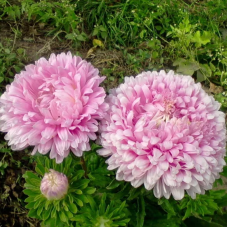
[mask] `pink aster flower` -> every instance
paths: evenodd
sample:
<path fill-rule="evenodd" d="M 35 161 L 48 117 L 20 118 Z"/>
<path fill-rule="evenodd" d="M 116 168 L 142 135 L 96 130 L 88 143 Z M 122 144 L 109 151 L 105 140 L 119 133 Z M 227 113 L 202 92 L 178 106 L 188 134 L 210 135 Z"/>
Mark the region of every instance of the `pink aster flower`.
<path fill-rule="evenodd" d="M 66 195 L 68 190 L 69 185 L 68 182 L 68 178 L 64 174 L 59 172 L 52 169 L 50 169 L 50 173 L 45 173 L 45 174 L 41 182 L 40 189 L 42 194 L 49 200 L 56 200 L 60 199 Z"/>
<path fill-rule="evenodd" d="M 126 77 L 125 82 L 116 89 L 111 90 L 109 95 L 106 100 L 110 107 L 107 113 L 102 121 L 99 129 L 101 134 L 99 141 L 103 147 L 97 152 L 103 156 L 110 156 L 107 161 L 109 170 L 117 169 L 116 179 L 128 181 L 136 188 L 143 184 L 147 190 L 153 189 L 154 195 L 158 198 L 163 196 L 168 199 L 172 193 L 174 199 L 179 200 L 184 197 L 185 190 L 192 198 L 196 198 L 196 193 L 200 194 L 204 194 L 206 190 L 211 189 L 213 182 L 217 179 L 225 164 L 224 160 L 225 150 L 225 133 L 226 135 L 224 113 L 218 111 L 220 106 L 218 102 L 214 100 L 213 96 L 208 96 L 199 83 L 195 84 L 193 79 L 189 76 L 174 75 L 173 70 L 166 74 L 163 70 L 159 72 L 144 72 L 136 77 Z"/>
<path fill-rule="evenodd" d="M 29 146 L 35 146 L 32 154 L 38 152 L 42 154 L 47 154 L 50 150 L 50 158 L 55 158 L 57 163 L 61 163 L 71 150 L 77 156 L 82 156 L 83 151 L 90 151 L 89 139 L 95 140 L 98 127 L 98 120 L 102 119 L 104 114 L 107 109 L 107 104 L 103 103 L 106 95 L 104 89 L 98 85 L 106 78 L 98 75 L 99 71 L 90 64 L 79 57 L 73 56 L 68 51 L 67 55 L 63 53 L 58 55 L 52 54 L 48 60 L 42 58 L 35 62 L 35 65 L 28 65 L 25 70 L 15 76 L 15 80 L 11 84 L 6 87 L 6 91 L 0 98 L 0 130 L 7 133 L 4 139 L 9 140 L 9 144 L 13 150 L 22 150 Z"/>

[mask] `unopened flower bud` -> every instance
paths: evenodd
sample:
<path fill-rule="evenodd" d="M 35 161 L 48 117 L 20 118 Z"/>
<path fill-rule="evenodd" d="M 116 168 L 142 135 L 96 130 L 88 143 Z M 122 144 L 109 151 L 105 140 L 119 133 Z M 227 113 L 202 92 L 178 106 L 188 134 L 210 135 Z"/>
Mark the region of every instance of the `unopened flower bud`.
<path fill-rule="evenodd" d="M 50 172 L 45 174 L 41 182 L 41 184 L 40 189 L 42 194 L 49 200 L 56 200 L 61 199 L 66 193 L 67 195 L 68 187 L 69 187 L 68 180 L 67 176 L 62 173 L 59 172 L 52 169 L 50 169 Z"/>

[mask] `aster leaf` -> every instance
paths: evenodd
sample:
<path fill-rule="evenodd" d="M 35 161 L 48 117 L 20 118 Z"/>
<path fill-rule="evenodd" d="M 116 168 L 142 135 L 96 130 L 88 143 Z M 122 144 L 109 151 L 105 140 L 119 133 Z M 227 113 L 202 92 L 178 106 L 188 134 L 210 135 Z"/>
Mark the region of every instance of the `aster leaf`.
<path fill-rule="evenodd" d="M 37 210 L 37 215 L 40 216 L 44 208 L 45 207 L 39 207 Z"/>
<path fill-rule="evenodd" d="M 25 183 L 24 186 L 26 189 L 37 189 L 37 186 L 31 185 L 33 184 Z"/>
<path fill-rule="evenodd" d="M 52 204 L 52 201 L 50 200 L 46 200 L 45 203 L 44 208 L 45 206 L 45 210 L 47 210 L 50 204 Z M 55 207 L 58 208 L 59 206 L 59 201 L 54 201 Z M 56 203 L 56 204 L 55 205 L 55 203 Z"/>
<path fill-rule="evenodd" d="M 83 206 L 83 202 L 79 199 L 80 198 L 74 197 L 75 202 L 81 207 Z"/>
<path fill-rule="evenodd" d="M 42 216 L 41 216 L 43 220 L 46 220 L 50 217 L 51 213 L 52 209 L 51 211 L 52 207 L 49 207 L 48 210 L 43 210 Z"/>
<path fill-rule="evenodd" d="M 88 203 L 89 202 L 88 197 L 90 195 L 86 195 L 82 194 L 83 195 L 77 195 L 78 200 L 79 199 L 84 203 Z"/>
<path fill-rule="evenodd" d="M 67 175 L 69 170 L 70 170 L 71 164 L 73 159 L 71 157 L 67 157 L 67 163 L 68 164 L 64 165 L 64 168 L 62 172 Z"/>
<path fill-rule="evenodd" d="M 117 188 L 122 182 L 118 181 L 114 178 L 111 182 L 106 188 L 109 190 Z"/>
<path fill-rule="evenodd" d="M 72 189 L 73 191 L 72 192 L 79 195 L 83 194 L 84 190 L 82 193 L 82 190 L 78 189 Z"/>
<path fill-rule="evenodd" d="M 60 218 L 62 222 L 67 222 L 67 218 L 63 210 L 61 210 L 59 214 Z"/>
<path fill-rule="evenodd" d="M 99 207 L 99 214 L 102 215 L 105 213 L 105 207 L 106 193 L 103 193 Z"/>
<path fill-rule="evenodd" d="M 191 204 L 192 203 L 188 202 L 187 207 L 187 209 L 183 218 L 181 219 L 184 220 L 189 217 L 190 217 L 192 213 L 192 209 Z"/>
<path fill-rule="evenodd" d="M 96 203 L 93 198 L 89 195 L 87 195 L 87 198 L 89 203 L 92 210 L 96 210 Z"/>
<path fill-rule="evenodd" d="M 73 198 L 71 194 L 66 195 L 68 196 L 69 203 L 72 204 L 73 202 Z"/>
<path fill-rule="evenodd" d="M 42 176 L 45 174 L 45 169 L 42 165 L 38 164 L 37 164 L 35 168 L 35 171 Z"/>
<path fill-rule="evenodd" d="M 137 212 L 136 217 L 137 215 L 137 225 L 138 227 L 142 227 L 144 223 L 144 219 L 146 215 L 145 210 L 145 203 L 144 198 L 141 194 L 140 196 L 137 200 L 138 209 Z"/>
<path fill-rule="evenodd" d="M 76 189 L 80 188 L 78 189 L 84 189 L 89 185 L 87 184 L 91 181 L 88 179 L 83 179 L 79 180 L 71 185 L 73 186 L 71 187 L 78 188 Z"/>
<path fill-rule="evenodd" d="M 50 167 L 50 162 L 49 158 L 45 157 L 45 169 L 46 167 L 49 171 Z"/>
<path fill-rule="evenodd" d="M 54 206 L 56 209 L 56 211 L 60 211 L 60 201 L 58 200 L 54 200 L 56 201 L 53 201 Z M 48 208 L 49 204 L 53 202 L 49 200 L 47 200 L 45 204 L 45 209 Z"/>
<path fill-rule="evenodd" d="M 28 178 L 27 177 L 26 182 L 38 188 L 40 187 L 41 180 L 39 179 L 32 178 Z"/>
<path fill-rule="evenodd" d="M 121 226 L 126 226 L 126 224 L 130 221 L 129 217 L 128 219 L 121 220 L 119 221 L 115 221 L 114 223 L 115 227 L 116 225 Z"/>
<path fill-rule="evenodd" d="M 35 218 L 37 218 L 38 220 L 39 216 L 37 214 L 37 210 L 33 209 L 31 209 L 30 211 L 29 209 L 28 216 L 28 217 Z"/>
<path fill-rule="evenodd" d="M 34 206 L 36 202 L 32 202 L 28 203 L 25 207 L 25 208 L 30 209 L 34 208 Z"/>
<path fill-rule="evenodd" d="M 33 199 L 35 199 L 34 195 L 33 197 L 29 197 L 24 200 L 24 202 L 34 202 L 35 200 Z"/>
<path fill-rule="evenodd" d="M 84 175 L 85 171 L 83 170 L 79 170 L 75 172 L 74 176 L 70 181 L 71 183 L 77 180 L 82 178 Z"/>
<path fill-rule="evenodd" d="M 70 211 L 75 214 L 77 213 L 77 209 L 78 210 L 76 205 L 72 203 L 73 204 L 69 204 L 69 206 L 68 206 Z"/>
<path fill-rule="evenodd" d="M 141 188 L 133 188 L 130 190 L 130 194 L 128 198 L 128 200 L 132 200 L 138 197 L 139 195 L 144 193 L 145 189 L 140 187 Z"/>
<path fill-rule="evenodd" d="M 65 201 L 62 201 L 62 206 L 66 213 L 66 211 L 69 211 L 68 207 Z"/>
<path fill-rule="evenodd" d="M 168 219 L 172 218 L 171 217 L 176 215 L 175 209 L 170 200 L 168 200 L 164 198 L 163 198 L 159 200 L 158 199 L 158 204 L 162 206 L 161 207 L 168 213 Z"/>
<path fill-rule="evenodd" d="M 65 211 L 65 213 L 69 220 L 70 219 L 74 216 L 74 215 L 69 211 Z"/>
<path fill-rule="evenodd" d="M 26 171 L 24 175 L 23 174 L 23 178 L 25 178 L 27 182 L 27 179 L 31 179 L 35 179 L 39 181 L 40 179 L 36 174 L 30 171 Z"/>
<path fill-rule="evenodd" d="M 51 218 L 55 218 L 56 216 L 56 208 L 54 206 L 51 212 Z"/>
<path fill-rule="evenodd" d="M 37 196 L 35 195 L 40 194 L 40 190 L 38 189 L 32 189 L 34 190 L 29 189 L 25 189 L 24 191 L 23 189 L 24 194 L 31 196 Z"/>
<path fill-rule="evenodd" d="M 42 202 L 42 200 L 37 200 L 34 205 L 34 209 L 37 209 Z"/>
<path fill-rule="evenodd" d="M 126 183 L 122 189 L 122 190 L 117 193 L 113 196 L 113 200 L 117 200 L 120 199 L 129 193 L 130 189 L 132 188 L 129 183 Z"/>
<path fill-rule="evenodd" d="M 96 190 L 96 188 L 91 187 L 87 187 L 83 192 L 86 194 L 93 194 Z"/>
<path fill-rule="evenodd" d="M 46 198 L 40 193 L 39 195 L 38 193 L 34 199 L 34 201 L 36 201 L 42 199 L 42 201 L 46 200 Z"/>
<path fill-rule="evenodd" d="M 36 154 L 34 157 L 37 163 L 38 164 L 42 166 L 43 168 L 45 165 L 45 158 L 47 157 L 40 155 L 42 154 Z"/>

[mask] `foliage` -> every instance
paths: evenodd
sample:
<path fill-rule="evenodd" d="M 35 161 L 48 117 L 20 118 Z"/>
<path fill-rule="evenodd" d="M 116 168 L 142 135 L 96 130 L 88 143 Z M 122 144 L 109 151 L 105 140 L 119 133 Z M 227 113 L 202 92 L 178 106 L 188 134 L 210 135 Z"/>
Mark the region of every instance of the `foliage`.
<path fill-rule="evenodd" d="M 23 62 L 25 58 L 25 50 L 21 48 L 19 48 L 15 51 L 13 51 L 7 44 L 6 46 L 1 43 L 0 44 L 0 84 L 2 88 L 4 86 L 3 83 L 11 83 L 15 74 L 15 73 L 19 73 L 24 65 Z"/>
<path fill-rule="evenodd" d="M 48 159 L 47 157 L 38 156 L 34 159 L 38 162 L 35 169 L 36 173 L 30 172 L 32 171 L 27 171 L 23 176 L 26 180 L 24 193 L 29 197 L 24 201 L 28 203 L 26 207 L 29 211 L 28 216 L 42 220 L 43 220 L 43 225 L 48 226 L 54 226 L 69 225 L 69 220 L 74 217 L 78 210 L 78 208 L 89 202 L 87 196 L 94 193 L 96 189 L 92 187 L 88 187 L 90 180 L 83 178 L 85 172 L 81 169 L 79 165 L 80 163 L 79 159 L 73 160 L 73 158 L 69 156 L 65 159 L 63 163 L 58 164 L 53 160 Z M 67 195 L 63 198 L 59 200 L 49 200 L 41 193 L 40 189 L 41 177 L 43 177 L 45 173 L 49 172 L 49 169 L 53 169 L 57 171 L 65 174 L 68 178 L 70 184 Z"/>
<path fill-rule="evenodd" d="M 111 227 L 122 226 L 126 226 L 130 219 L 125 217 L 126 216 L 128 212 L 126 206 L 126 201 L 125 201 L 121 203 L 121 201 L 111 201 L 110 204 L 106 205 L 106 194 L 104 193 L 101 198 L 96 201 L 92 199 L 94 198 L 90 198 L 90 207 L 84 207 L 80 212 L 80 214 L 76 215 L 73 220 L 77 221 L 77 226 L 90 227 Z"/>

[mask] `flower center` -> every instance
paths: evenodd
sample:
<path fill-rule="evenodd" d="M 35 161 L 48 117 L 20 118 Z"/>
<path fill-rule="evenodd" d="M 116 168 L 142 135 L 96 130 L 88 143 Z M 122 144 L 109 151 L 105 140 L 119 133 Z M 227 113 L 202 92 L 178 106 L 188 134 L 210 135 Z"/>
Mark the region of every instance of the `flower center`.
<path fill-rule="evenodd" d="M 165 112 L 164 110 L 165 115 L 171 116 L 175 110 L 174 101 L 172 100 L 166 99 L 164 100 L 164 104 Z"/>
<path fill-rule="evenodd" d="M 47 175 L 49 176 L 47 177 L 49 182 L 51 186 L 52 187 L 56 185 L 58 185 L 56 177 L 51 173 Z"/>

